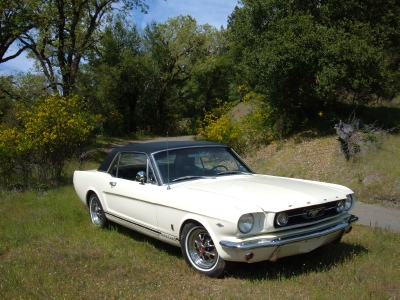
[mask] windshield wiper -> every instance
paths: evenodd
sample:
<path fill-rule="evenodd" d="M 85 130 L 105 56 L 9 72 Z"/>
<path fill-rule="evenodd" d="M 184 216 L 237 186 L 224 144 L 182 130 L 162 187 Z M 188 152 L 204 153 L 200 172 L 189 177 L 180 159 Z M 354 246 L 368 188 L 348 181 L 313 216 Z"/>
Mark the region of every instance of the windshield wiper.
<path fill-rule="evenodd" d="M 209 179 L 211 178 L 212 179 L 216 177 L 202 176 L 182 176 L 184 177 L 180 177 L 172 180 L 172 182 L 180 181 L 184 180 L 195 179 Z"/>
<path fill-rule="evenodd" d="M 253 174 L 249 172 L 235 171 L 222 171 L 224 172 L 220 172 L 215 175 L 219 175 L 234 174 Z"/>

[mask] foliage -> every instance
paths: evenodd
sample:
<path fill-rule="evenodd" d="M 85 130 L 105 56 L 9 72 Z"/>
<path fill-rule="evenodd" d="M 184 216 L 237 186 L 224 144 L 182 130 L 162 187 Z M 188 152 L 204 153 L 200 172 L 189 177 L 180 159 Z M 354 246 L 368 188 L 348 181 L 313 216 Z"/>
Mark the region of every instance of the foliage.
<path fill-rule="evenodd" d="M 24 102 L 36 97 L 48 95 L 48 90 L 66 95 L 76 93 L 87 99 L 91 113 L 104 115 L 103 133 L 116 136 L 130 136 L 136 132 L 148 134 L 189 133 L 196 131 L 195 124 L 207 114 L 211 114 L 222 102 L 234 102 L 243 99 L 243 93 L 236 88 L 244 85 L 252 91 L 246 96 L 253 99 L 254 93 L 260 96 L 258 101 L 264 102 L 265 118 L 253 118 L 255 126 L 267 128 L 262 140 L 280 139 L 288 134 L 326 125 L 331 127 L 330 121 L 336 118 L 342 104 L 363 105 L 392 99 L 400 90 L 400 6 L 397 0 L 376 1 L 344 0 L 312 1 L 242 0 L 229 19 L 228 29 L 217 29 L 207 24 L 200 25 L 190 16 L 178 16 L 161 23 L 151 22 L 141 32 L 128 18 L 126 12 L 133 7 L 148 9 L 146 0 L 90 0 L 68 1 L 6 0 L 0 4 L 2 30 L 0 34 L 1 51 L 8 49 L 9 43 L 17 38 L 19 50 L 29 47 L 31 56 L 35 57 L 40 76 L 36 77 L 29 73 L 23 85 L 20 77 L 1 78 L 0 119 L 10 125 L 14 124 L 13 101 Z M 230 133 L 228 120 L 221 119 L 219 126 L 227 125 Z M 262 120 L 258 126 L 254 120 Z"/>
<path fill-rule="evenodd" d="M 220 31 L 209 25 L 199 25 L 191 16 L 179 16 L 168 20 L 165 24 L 151 23 L 141 32 L 123 16 L 115 15 L 105 28 L 99 45 L 80 74 L 78 89 L 91 103 L 92 111 L 108 116 L 104 126 L 105 133 L 111 135 L 126 136 L 138 131 L 144 132 L 148 134 L 163 133 L 179 134 L 192 132 L 195 121 L 203 116 L 205 111 L 210 110 L 216 106 L 215 98 L 227 99 L 229 92 L 230 63 L 224 55 L 226 48 L 226 31 Z M 122 117 L 117 126 L 110 118 L 116 114 Z"/>
<path fill-rule="evenodd" d="M 225 144 L 235 148 L 239 153 L 244 150 L 243 139 L 243 133 L 240 128 L 239 124 L 232 122 L 226 114 L 221 115 L 217 118 L 211 113 L 205 115 L 204 121 L 208 125 L 201 125 L 198 132 L 201 138 L 206 140 L 213 141 Z"/>
<path fill-rule="evenodd" d="M 204 85 L 199 85 L 199 81 L 204 80 L 205 73 L 215 66 L 213 59 L 219 55 L 215 51 L 222 38 L 211 25 L 198 25 L 195 19 L 190 16 L 179 16 L 170 19 L 164 24 L 152 23 L 145 28 L 144 43 L 149 74 L 145 80 L 148 87 L 141 101 L 151 113 L 149 120 L 157 122 L 153 126 L 157 132 L 171 131 L 175 125 L 169 117 L 178 113 L 182 119 L 188 116 L 188 111 L 193 117 L 200 110 L 205 109 L 205 103 L 216 86 Z"/>
<path fill-rule="evenodd" d="M 146 11 L 147 6 L 143 0 L 82 0 L 74 1 L 70 0 L 62 1 L 51 0 L 49 1 L 39 1 L 41 4 L 37 11 L 38 21 L 35 25 L 34 31 L 21 34 L 18 39 L 22 46 L 29 49 L 31 55 L 35 57 L 41 70 L 47 78 L 54 93 L 59 92 L 66 96 L 73 91 L 78 74 L 81 61 L 85 56 L 92 52 L 101 33 L 104 17 L 112 13 L 117 5 L 119 10 L 126 13 L 135 7 L 139 7 Z"/>
<path fill-rule="evenodd" d="M 270 121 L 270 116 L 271 112 L 269 108 L 260 101 L 261 96 L 243 86 L 239 86 L 239 92 L 243 94 L 242 102 L 226 102 L 222 103 L 222 100 L 217 99 L 218 106 L 210 112 L 206 113 L 204 119 L 199 122 L 198 131 L 198 139 L 203 139 L 217 142 L 229 145 L 240 153 L 250 152 L 256 149 L 261 145 L 269 143 L 276 138 L 276 133 Z"/>
<path fill-rule="evenodd" d="M 137 130 L 137 105 L 140 95 L 143 94 L 144 87 L 139 83 L 143 82 L 146 71 L 146 67 L 141 59 L 141 51 L 142 43 L 139 32 L 135 26 L 128 23 L 123 15 L 117 15 L 113 17 L 105 28 L 99 45 L 96 52 L 96 55 L 90 56 L 89 64 L 86 65 L 80 75 L 77 87 L 79 93 L 83 94 L 90 103 L 91 111 L 106 116 L 103 129 L 106 134 L 114 136 L 121 136 L 129 134 Z"/>
<path fill-rule="evenodd" d="M 3 179 L 3 184 L 10 187 L 19 187 L 23 188 L 46 185 L 53 180 L 57 182 L 61 179 L 62 169 L 66 162 L 73 158 L 82 160 L 92 144 L 96 128 L 101 120 L 100 115 L 91 115 L 86 111 L 84 101 L 77 96 L 66 98 L 57 95 L 39 101 L 34 105 L 18 105 L 17 117 L 20 126 L 8 128 L 3 125 L 0 131 L 0 159 L 1 163 L 0 174 Z"/>
<path fill-rule="evenodd" d="M 274 113 L 273 117 L 285 125 L 286 131 L 301 130 L 303 124 L 318 123 L 320 111 L 329 116 L 334 112 L 338 101 L 348 101 L 359 104 L 367 103 L 379 99 L 392 99 L 398 89 L 398 85 L 395 80 L 398 70 L 389 66 L 389 61 L 395 61 L 393 54 L 398 44 L 400 19 L 392 14 L 400 8 L 392 1 L 376 16 L 369 8 L 375 7 L 376 2 L 347 1 L 341 6 L 329 1 L 320 2 L 298 1 L 285 2 L 274 0 L 263 1 L 255 0 L 243 0 L 241 8 L 236 8 L 230 18 L 229 24 L 231 40 L 234 44 L 231 54 L 236 63 L 236 71 L 241 74 L 239 78 L 242 82 L 246 82 L 257 92 L 262 94 Z M 390 34 L 385 33 L 383 39 L 377 31 L 379 27 L 379 32 L 387 30 Z M 343 7 L 354 7 L 361 9 L 344 10 Z M 359 10 L 366 14 L 359 16 Z M 376 23 L 370 22 L 369 17 Z"/>
<path fill-rule="evenodd" d="M 22 52 L 28 48 L 27 46 L 23 46 L 16 50 L 16 52 L 10 54 L 11 47 L 21 35 L 27 33 L 36 26 L 37 22 L 40 18 L 38 11 L 42 1 L 38 0 L 2 0 L 0 3 L 0 22 L 1 26 L 0 35 L 0 64 L 15 58 L 19 56 Z"/>

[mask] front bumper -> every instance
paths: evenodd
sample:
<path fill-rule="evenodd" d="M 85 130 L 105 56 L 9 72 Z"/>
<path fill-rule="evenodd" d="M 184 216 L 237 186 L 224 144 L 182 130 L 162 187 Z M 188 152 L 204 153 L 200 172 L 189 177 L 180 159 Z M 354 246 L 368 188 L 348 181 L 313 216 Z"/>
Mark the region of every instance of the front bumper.
<path fill-rule="evenodd" d="M 221 240 L 219 244 L 228 251 L 234 250 L 240 258 L 241 254 L 251 250 L 259 252 L 261 249 L 264 253 L 263 257 L 267 253 L 272 253 L 267 260 L 274 261 L 280 257 L 294 255 L 310 251 L 340 238 L 351 228 L 351 224 L 358 221 L 358 217 L 354 215 L 350 215 L 348 219 L 339 224 L 307 233 L 274 239 L 272 240 L 263 238 L 239 242 L 233 242 Z M 289 250 L 281 253 L 282 248 Z M 266 260 L 264 259 L 256 259 L 259 260 Z"/>

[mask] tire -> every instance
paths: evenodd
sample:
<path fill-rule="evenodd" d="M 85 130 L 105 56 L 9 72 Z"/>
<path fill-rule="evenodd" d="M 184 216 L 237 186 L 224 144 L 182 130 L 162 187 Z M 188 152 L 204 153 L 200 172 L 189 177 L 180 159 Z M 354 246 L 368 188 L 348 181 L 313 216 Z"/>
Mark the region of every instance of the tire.
<path fill-rule="evenodd" d="M 202 226 L 197 224 L 189 223 L 184 226 L 181 236 L 181 245 L 182 253 L 187 264 L 201 273 L 210 277 L 216 278 L 221 277 L 226 269 L 227 263 L 219 255 L 212 239 L 207 230 Z"/>
<path fill-rule="evenodd" d="M 97 195 L 96 194 L 92 194 L 89 199 L 89 211 L 91 220 L 93 224 L 101 228 L 105 228 L 108 224 L 108 221 L 105 215 L 103 208 L 99 199 Z"/>

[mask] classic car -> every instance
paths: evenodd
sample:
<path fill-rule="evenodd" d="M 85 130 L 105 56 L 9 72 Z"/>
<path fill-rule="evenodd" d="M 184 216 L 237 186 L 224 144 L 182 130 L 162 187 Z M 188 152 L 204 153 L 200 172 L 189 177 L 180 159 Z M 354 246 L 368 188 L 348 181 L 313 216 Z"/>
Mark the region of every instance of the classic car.
<path fill-rule="evenodd" d="M 344 234 L 349 233 L 358 218 L 350 213 L 355 203 L 354 193 L 349 188 L 335 184 L 257 174 L 243 160 L 234 150 L 225 145 L 201 141 L 175 142 L 169 141 L 131 144 L 113 149 L 106 157 L 97 170 L 74 171 L 73 182 L 76 192 L 81 201 L 88 206 L 92 223 L 100 227 L 105 227 L 109 221 L 122 225 L 157 239 L 179 247 L 187 264 L 201 273 L 211 277 L 221 277 L 230 262 L 254 263 L 266 260 L 275 261 L 280 258 L 309 252 L 328 243 L 339 242 Z"/>

